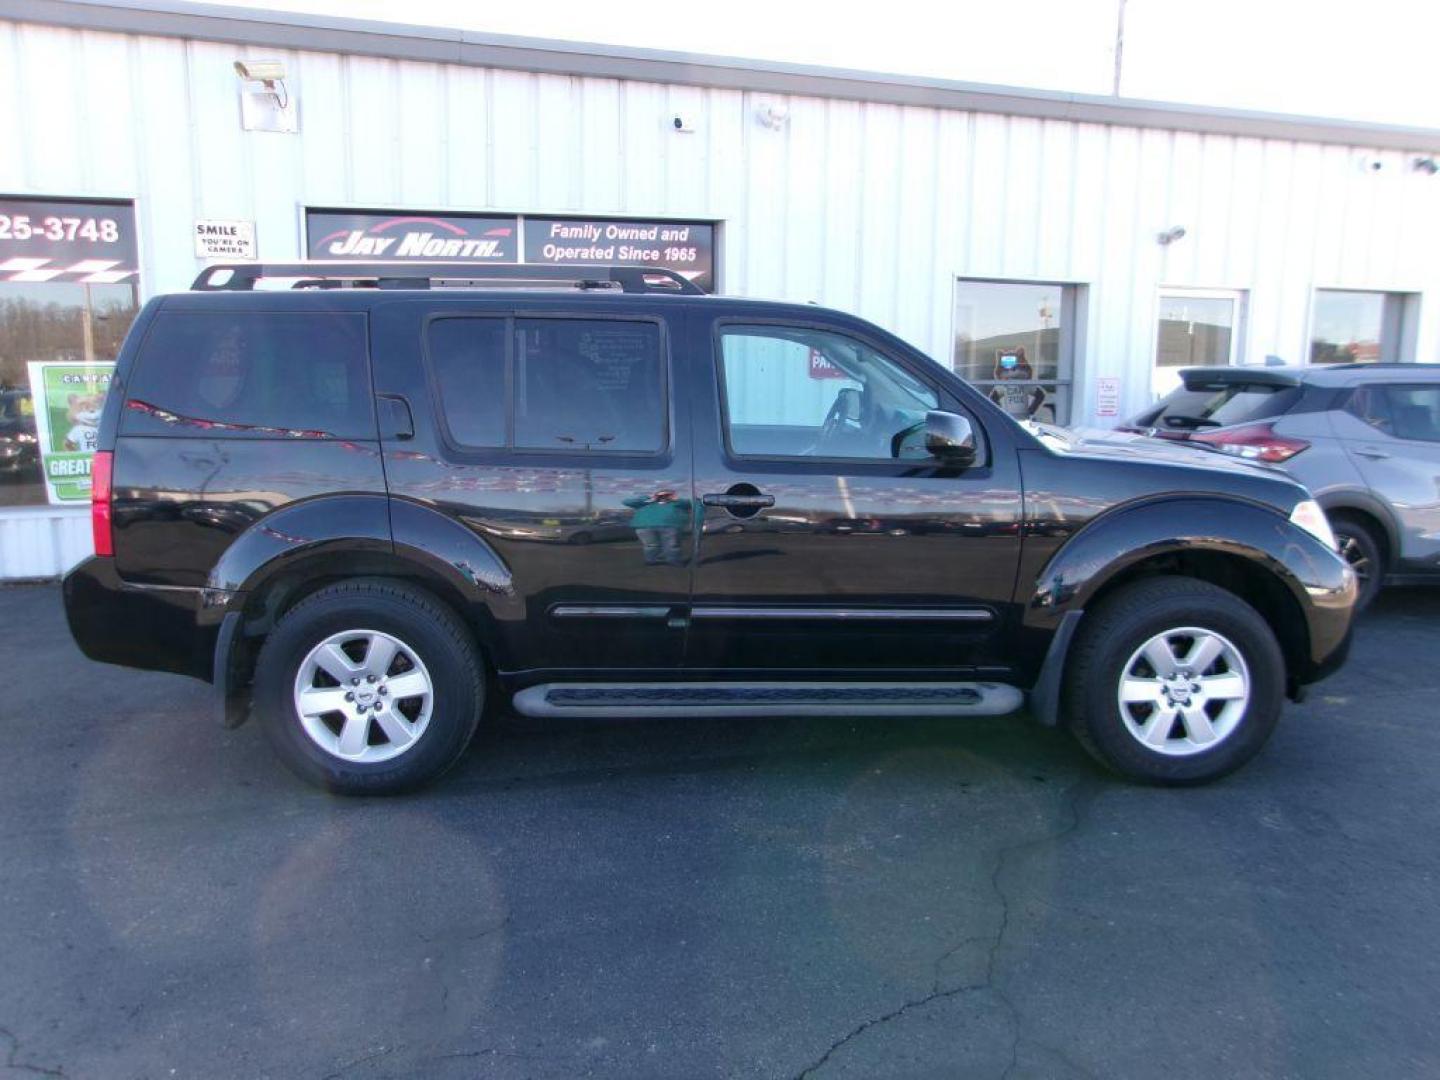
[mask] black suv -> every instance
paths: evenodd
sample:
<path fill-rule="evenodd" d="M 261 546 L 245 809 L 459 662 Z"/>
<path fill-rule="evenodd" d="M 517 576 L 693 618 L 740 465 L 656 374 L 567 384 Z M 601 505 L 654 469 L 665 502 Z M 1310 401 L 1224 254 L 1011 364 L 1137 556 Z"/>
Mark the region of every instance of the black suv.
<path fill-rule="evenodd" d="M 150 300 L 127 336 L 103 418 L 93 476 L 96 555 L 68 573 L 63 592 L 72 633 L 88 657 L 213 681 L 225 724 L 256 712 L 283 761 L 307 780 L 346 793 L 397 792 L 433 778 L 459 757 L 495 694 L 528 716 L 751 715 L 996 715 L 1028 705 L 1041 724 L 1065 723 L 1096 758 L 1129 777 L 1179 783 L 1209 780 L 1246 762 L 1270 736 L 1283 700 L 1335 669 L 1345 656 L 1356 583 L 1308 492 L 1280 472 L 1157 441 L 1146 451 L 1087 443 L 1058 429 L 1018 423 L 949 371 L 869 322 L 820 307 L 705 296 L 677 274 L 650 269 L 284 264 L 209 268 L 191 292 Z"/>

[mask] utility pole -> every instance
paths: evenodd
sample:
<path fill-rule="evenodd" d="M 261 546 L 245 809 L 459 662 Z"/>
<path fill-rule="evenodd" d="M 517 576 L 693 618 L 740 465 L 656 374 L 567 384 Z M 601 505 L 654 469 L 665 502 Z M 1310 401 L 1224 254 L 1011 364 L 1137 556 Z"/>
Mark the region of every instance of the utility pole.
<path fill-rule="evenodd" d="M 1124 38 L 1124 26 L 1127 0 L 1117 0 L 1117 18 L 1114 51 L 1114 65 L 1112 95 L 1120 97 Z"/>

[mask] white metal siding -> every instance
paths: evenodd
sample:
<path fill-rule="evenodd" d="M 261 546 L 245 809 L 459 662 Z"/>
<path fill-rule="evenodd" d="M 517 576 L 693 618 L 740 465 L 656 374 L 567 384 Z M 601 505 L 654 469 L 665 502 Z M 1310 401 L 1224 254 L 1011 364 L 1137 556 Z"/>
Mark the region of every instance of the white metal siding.
<path fill-rule="evenodd" d="M 1088 307 L 1076 351 L 1074 422 L 1092 420 L 1096 376 L 1121 376 L 1123 413 L 1148 401 L 1157 291 L 1160 285 L 1241 289 L 1249 297 L 1242 357 L 1303 359 L 1314 286 L 1423 291 L 1417 358 L 1440 359 L 1439 180 L 1414 171 L 1404 151 L 1374 151 L 1385 167 L 1375 175 L 1356 167 L 1364 148 L 983 114 L 953 110 L 267 49 L 0 22 L 0 189 L 19 194 L 131 196 L 137 200 L 145 293 L 186 288 L 199 268 L 190 235 L 196 217 L 255 219 L 262 258 L 300 257 L 300 208 L 313 205 L 553 211 L 719 219 L 724 292 L 817 301 L 858 312 L 945 359 L 950 355 L 952 282 L 957 275 L 1086 283 Z M 298 136 L 242 132 L 233 59 L 279 56 L 301 113 Z M 756 119 L 762 103 L 788 108 L 788 122 L 774 131 Z M 1154 235 L 1176 224 L 1188 229 L 1185 239 L 1163 248 Z M 694 134 L 670 129 L 675 112 L 694 122 Z M 5 537 L 34 526 L 6 523 Z"/>
<path fill-rule="evenodd" d="M 59 575 L 93 552 L 91 528 L 88 512 L 68 508 L 28 507 L 8 510 L 0 515 L 0 580 L 51 577 Z"/>

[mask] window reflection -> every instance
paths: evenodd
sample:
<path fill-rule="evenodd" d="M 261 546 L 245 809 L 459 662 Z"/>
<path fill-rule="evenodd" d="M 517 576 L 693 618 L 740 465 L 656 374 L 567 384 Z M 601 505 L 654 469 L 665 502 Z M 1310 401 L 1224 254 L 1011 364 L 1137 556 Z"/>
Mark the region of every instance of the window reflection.
<path fill-rule="evenodd" d="M 27 364 L 33 361 L 81 363 L 113 362 L 138 309 L 134 284 L 84 284 L 76 282 L 6 282 L 0 285 L 0 506 L 46 505 L 47 497 L 41 464 Z"/>
<path fill-rule="evenodd" d="M 1073 348 L 1071 338 L 1076 287 L 1059 284 L 961 280 L 956 285 L 953 369 L 1013 416 L 1063 424 L 1069 422 Z"/>

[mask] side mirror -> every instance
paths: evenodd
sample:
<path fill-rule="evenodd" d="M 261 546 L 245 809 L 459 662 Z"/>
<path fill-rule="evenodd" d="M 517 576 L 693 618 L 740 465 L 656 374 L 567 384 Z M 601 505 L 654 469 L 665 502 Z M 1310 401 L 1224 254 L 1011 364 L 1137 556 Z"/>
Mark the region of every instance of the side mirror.
<path fill-rule="evenodd" d="M 971 421 L 967 418 L 953 413 L 935 410 L 927 412 L 925 424 L 925 447 L 929 454 L 949 467 L 964 468 L 974 464 L 977 457 L 977 442 Z"/>

